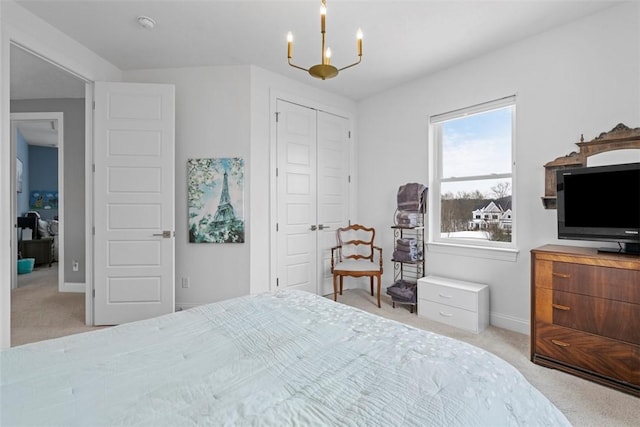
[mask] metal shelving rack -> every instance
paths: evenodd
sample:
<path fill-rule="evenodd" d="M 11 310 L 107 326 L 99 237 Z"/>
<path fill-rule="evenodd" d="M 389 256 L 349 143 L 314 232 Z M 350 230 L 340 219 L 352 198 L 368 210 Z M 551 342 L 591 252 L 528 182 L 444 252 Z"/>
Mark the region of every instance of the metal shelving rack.
<path fill-rule="evenodd" d="M 425 236 L 424 213 L 420 213 L 418 217 L 419 219 L 419 224 L 415 226 L 406 226 L 396 225 L 390 226 L 394 233 L 394 253 L 397 248 L 397 240 L 405 238 L 415 238 L 417 247 L 420 251 L 420 259 L 413 261 L 393 259 L 391 260 L 394 264 L 394 283 L 403 280 L 407 282 L 417 284 L 417 280 L 425 276 L 425 250 L 424 246 Z M 392 295 L 393 307 L 397 304 L 407 305 L 411 306 L 411 312 L 417 312 L 417 297 L 415 303 L 408 302 L 394 299 Z"/>

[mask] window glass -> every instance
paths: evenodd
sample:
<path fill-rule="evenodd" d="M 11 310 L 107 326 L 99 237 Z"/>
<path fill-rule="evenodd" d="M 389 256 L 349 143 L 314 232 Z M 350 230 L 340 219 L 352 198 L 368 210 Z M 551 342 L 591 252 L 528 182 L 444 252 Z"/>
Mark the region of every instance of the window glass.
<path fill-rule="evenodd" d="M 492 246 L 513 246 L 513 223 L 515 216 L 513 205 L 513 168 L 512 153 L 514 128 L 515 97 L 500 100 L 431 118 L 434 160 L 435 179 L 430 188 L 436 198 L 439 212 L 434 214 L 433 240 Z"/>

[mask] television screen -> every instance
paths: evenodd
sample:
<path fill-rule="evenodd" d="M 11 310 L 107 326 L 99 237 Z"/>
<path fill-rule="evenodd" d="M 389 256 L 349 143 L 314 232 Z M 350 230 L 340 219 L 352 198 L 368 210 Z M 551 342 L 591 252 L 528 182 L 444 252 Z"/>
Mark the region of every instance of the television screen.
<path fill-rule="evenodd" d="M 640 162 L 626 164 L 558 170 L 557 176 L 558 238 L 565 239 L 596 240 L 635 244 L 640 243 Z"/>

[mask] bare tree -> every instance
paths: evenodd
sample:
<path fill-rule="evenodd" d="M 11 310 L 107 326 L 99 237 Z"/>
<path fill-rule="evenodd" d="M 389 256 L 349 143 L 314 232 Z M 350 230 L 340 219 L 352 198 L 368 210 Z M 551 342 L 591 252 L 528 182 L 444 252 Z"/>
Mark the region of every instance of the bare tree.
<path fill-rule="evenodd" d="M 491 190 L 497 199 L 499 199 L 510 196 L 511 194 L 511 185 L 509 182 L 505 181 L 506 182 L 500 182 L 495 185 L 496 186 L 491 187 Z"/>

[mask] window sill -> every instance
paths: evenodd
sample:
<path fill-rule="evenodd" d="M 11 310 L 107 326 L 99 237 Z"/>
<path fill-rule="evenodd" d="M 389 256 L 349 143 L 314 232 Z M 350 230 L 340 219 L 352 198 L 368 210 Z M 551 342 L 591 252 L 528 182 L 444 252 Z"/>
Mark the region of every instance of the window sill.
<path fill-rule="evenodd" d="M 510 248 L 498 248 L 483 246 L 483 247 L 468 245 L 437 242 L 426 243 L 428 252 L 441 254 L 463 256 L 490 259 L 503 261 L 516 262 L 518 257 L 519 251 L 518 249 Z"/>

